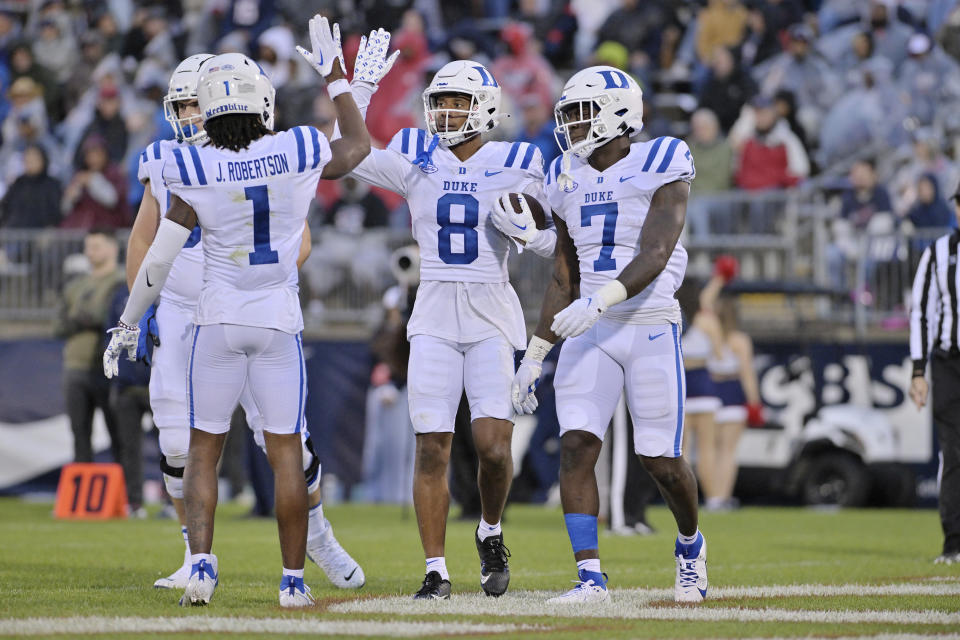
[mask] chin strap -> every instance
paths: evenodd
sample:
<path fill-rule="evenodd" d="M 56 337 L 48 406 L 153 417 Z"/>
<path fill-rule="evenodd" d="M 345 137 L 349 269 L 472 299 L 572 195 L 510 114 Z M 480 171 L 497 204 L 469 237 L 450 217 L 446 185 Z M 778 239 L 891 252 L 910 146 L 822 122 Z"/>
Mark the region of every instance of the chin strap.
<path fill-rule="evenodd" d="M 433 138 L 425 151 L 421 153 L 413 160 L 413 164 L 419 166 L 422 170 L 432 165 L 432 154 L 438 145 L 440 140 L 439 135 L 434 134 Z"/>
<path fill-rule="evenodd" d="M 573 187 L 575 183 L 571 174 L 570 173 L 572 164 L 570 151 L 563 151 L 561 159 L 561 172 L 557 179 L 557 184 L 562 190 L 567 191 Z"/>

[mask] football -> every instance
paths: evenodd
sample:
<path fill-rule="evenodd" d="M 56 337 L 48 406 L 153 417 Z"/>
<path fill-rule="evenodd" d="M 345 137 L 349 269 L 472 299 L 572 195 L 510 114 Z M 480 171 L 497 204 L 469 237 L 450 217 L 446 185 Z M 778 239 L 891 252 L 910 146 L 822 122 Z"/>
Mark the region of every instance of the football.
<path fill-rule="evenodd" d="M 527 194 L 519 193 L 509 193 L 509 200 L 515 213 L 521 213 L 519 198 L 524 198 L 529 205 L 537 228 L 541 230 L 547 228 L 546 223 L 546 215 L 544 209 L 537 199 Z"/>

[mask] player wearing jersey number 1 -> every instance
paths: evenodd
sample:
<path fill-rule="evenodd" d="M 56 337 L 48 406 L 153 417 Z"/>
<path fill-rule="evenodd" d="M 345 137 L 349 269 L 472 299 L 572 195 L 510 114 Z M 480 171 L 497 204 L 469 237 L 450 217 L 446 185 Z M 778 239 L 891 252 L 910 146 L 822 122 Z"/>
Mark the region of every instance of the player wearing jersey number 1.
<path fill-rule="evenodd" d="M 345 175 L 369 153 L 369 137 L 344 76 L 338 27 L 317 15 L 310 23 L 313 63 L 326 80 L 343 130 L 343 138 L 332 143 L 311 126 L 274 134 L 267 126 L 273 86 L 256 63 L 242 54 L 225 54 L 208 59 L 200 69 L 198 100 L 210 144 L 178 154 L 164 164 L 163 179 L 173 194 L 171 204 L 142 263 L 124 311 L 103 357 L 107 377 L 116 374 L 116 362 L 124 350 L 133 359 L 139 332 L 135 324 L 166 283 L 173 262 L 198 223 L 203 235 L 204 271 L 187 374 L 191 435 L 184 477 L 184 499 L 192 559 L 191 575 L 180 603 L 184 605 L 208 603 L 220 578 L 217 560 L 211 551 L 217 492 L 216 466 L 233 411 L 246 385 L 261 413 L 267 456 L 275 475 L 276 509 L 283 566 L 279 597 L 281 607 L 306 607 L 314 602 L 302 579 L 307 532 L 307 493 L 302 469 L 301 438 L 306 380 L 299 334 L 303 326 L 297 291 L 297 261 L 306 216 L 319 178 L 334 179 Z"/>
<path fill-rule="evenodd" d="M 684 275 L 687 257 L 678 241 L 684 222 L 689 185 L 695 174 L 692 156 L 683 141 L 665 137 L 641 144 L 630 140 L 642 128 L 642 98 L 639 86 L 626 74 L 611 67 L 591 67 L 575 74 L 565 86 L 555 109 L 557 139 L 565 153 L 547 169 L 545 193 L 553 213 L 558 235 L 554 274 L 544 298 L 540 321 L 513 382 L 513 400 L 517 411 L 528 411 L 536 406 L 534 391 L 546 355 L 557 340 L 565 337 L 554 380 L 561 439 L 560 489 L 565 522 L 578 568 L 578 586 L 550 601 L 562 604 L 606 600 L 606 576 L 600 568 L 597 530 L 598 490 L 594 471 L 605 431 L 624 392 L 634 425 L 635 452 L 656 482 L 677 523 L 675 600 L 699 603 L 707 593 L 706 544 L 698 529 L 696 478 L 681 454 L 684 389 L 679 337 L 680 310 L 675 295 Z"/>
<path fill-rule="evenodd" d="M 502 231 L 508 220 L 497 214 L 497 200 L 503 191 L 542 195 L 542 159 L 538 148 L 526 143 L 484 142 L 482 134 L 494 128 L 500 119 L 500 87 L 490 72 L 478 62 L 462 60 L 449 63 L 438 71 L 423 95 L 427 131 L 407 128 L 397 133 L 384 150 L 375 149 L 352 173 L 358 179 L 396 192 L 407 199 L 412 219 L 412 230 L 420 251 L 420 284 L 407 331 L 411 344 L 408 381 L 410 417 L 417 437 L 413 497 L 426 563 L 426 574 L 415 599 L 444 599 L 450 596 L 451 585 L 445 559 L 445 535 L 449 498 L 447 472 L 456 412 L 464 390 L 469 400 L 473 436 L 479 460 L 478 482 L 483 512 L 474 537 L 480 561 L 480 586 L 487 595 L 498 596 L 506 592 L 510 577 L 507 550 L 500 522 L 512 478 L 511 440 L 514 414 L 510 399 L 514 352 L 526 343 L 526 332 L 520 303 L 508 280 L 507 261 L 511 237 L 522 247 L 544 256 L 552 255 L 556 237 L 552 229 L 538 230 L 531 224 L 505 235 Z M 355 92 L 362 109 L 376 86 L 354 78 Z M 372 66 L 389 66 L 390 60 Z"/>
<path fill-rule="evenodd" d="M 174 263 L 155 309 L 156 344 L 151 361 L 150 399 L 154 422 L 158 428 L 163 478 L 178 517 L 185 546 L 183 565 L 171 575 L 157 579 L 153 587 L 167 589 L 184 589 L 191 573 L 190 552 L 183 503 L 183 476 L 189 441 L 189 409 L 186 372 L 190 356 L 195 313 L 203 277 L 203 251 L 201 230 L 198 226 L 192 233 Z M 138 178 L 146 188 L 127 245 L 126 271 L 128 287 L 132 287 L 141 264 L 155 236 L 161 217 L 171 198 L 162 176 L 163 164 L 177 153 L 189 153 L 188 145 L 201 145 L 207 141 L 198 104 L 197 87 L 200 67 L 213 54 L 197 54 L 182 61 L 172 73 L 163 103 L 165 116 L 176 138 L 152 143 L 139 155 Z M 307 556 L 322 568 L 330 581 L 341 588 L 358 588 L 364 584 L 364 572 L 340 545 L 323 513 L 320 488 L 320 465 L 307 429 L 303 429 L 303 466 L 309 493 L 309 504 Z M 247 388 L 239 398 L 258 445 L 264 450 L 261 416 Z M 309 228 L 305 225 L 297 262 L 299 268 L 309 255 L 311 247 Z M 271 96 L 266 127 L 272 129 L 273 100 Z"/>

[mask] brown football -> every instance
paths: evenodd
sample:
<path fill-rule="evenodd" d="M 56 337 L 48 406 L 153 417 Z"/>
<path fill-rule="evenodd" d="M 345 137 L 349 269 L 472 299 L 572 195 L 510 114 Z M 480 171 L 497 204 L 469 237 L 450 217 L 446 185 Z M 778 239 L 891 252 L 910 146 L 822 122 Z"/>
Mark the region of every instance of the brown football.
<path fill-rule="evenodd" d="M 509 199 L 515 213 L 521 213 L 519 198 L 525 198 L 529 206 L 537 228 L 541 230 L 547 228 L 546 223 L 546 216 L 543 208 L 536 198 L 527 194 L 519 193 L 509 193 Z"/>

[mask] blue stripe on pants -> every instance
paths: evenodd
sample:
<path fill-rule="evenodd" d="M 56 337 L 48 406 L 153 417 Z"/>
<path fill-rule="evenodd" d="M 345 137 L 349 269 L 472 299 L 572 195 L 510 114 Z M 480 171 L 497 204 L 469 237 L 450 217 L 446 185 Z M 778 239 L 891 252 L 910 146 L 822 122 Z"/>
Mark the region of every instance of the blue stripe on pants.
<path fill-rule="evenodd" d="M 295 433 L 300 433 L 302 424 L 304 407 L 304 394 L 305 386 L 304 363 L 301 339 L 299 335 L 295 336 L 297 344 L 299 367 L 299 394 L 297 418 Z"/>
<path fill-rule="evenodd" d="M 194 429 L 195 426 L 194 398 L 193 385 L 193 372 L 195 355 L 195 351 L 199 330 L 199 325 L 195 327 L 193 343 L 192 344 L 191 351 L 188 374 L 188 386 L 189 408 L 189 426 Z"/>
<path fill-rule="evenodd" d="M 678 411 L 674 445 L 674 453 L 677 458 L 681 455 L 681 448 L 683 428 L 684 410 L 684 397 L 685 397 L 683 368 L 681 358 L 681 352 L 678 328 L 678 324 L 672 324 L 672 331 L 675 348 L 675 361 L 677 380 Z"/>

